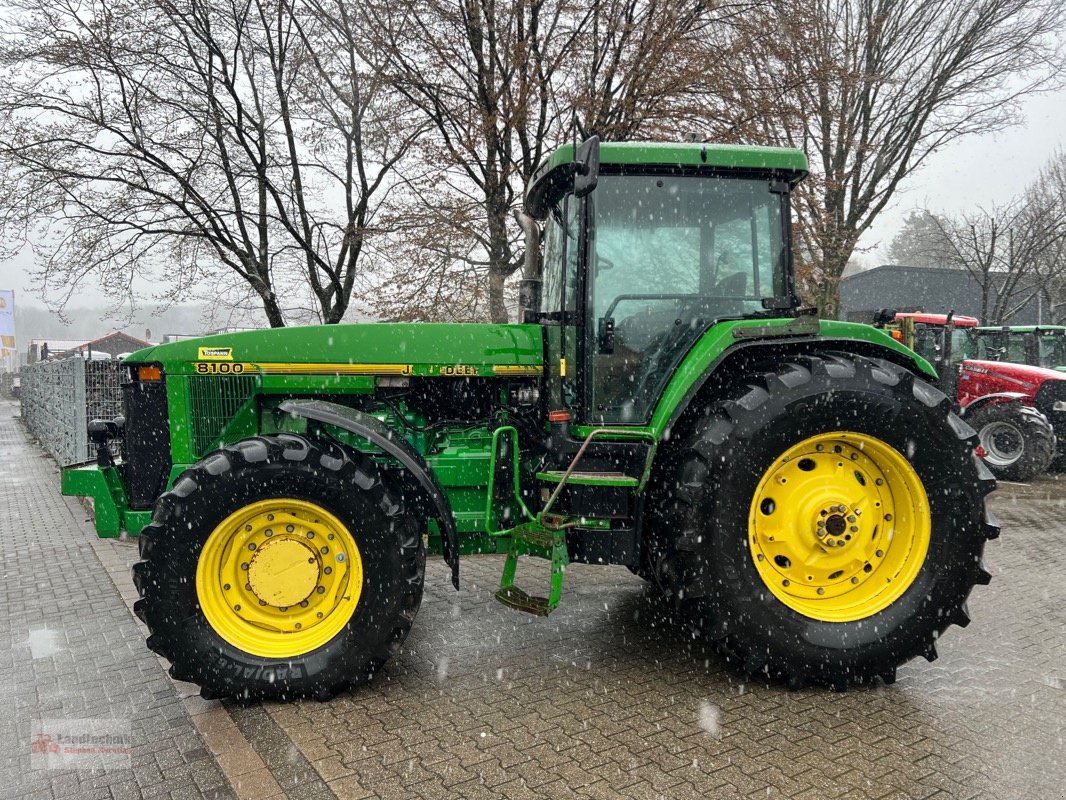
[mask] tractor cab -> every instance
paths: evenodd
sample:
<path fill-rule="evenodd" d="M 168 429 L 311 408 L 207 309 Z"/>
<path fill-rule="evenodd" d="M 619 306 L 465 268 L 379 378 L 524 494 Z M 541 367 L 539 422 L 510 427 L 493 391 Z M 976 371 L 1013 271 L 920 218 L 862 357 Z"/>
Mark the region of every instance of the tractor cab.
<path fill-rule="evenodd" d="M 979 324 L 978 318 L 964 315 L 905 312 L 895 314 L 892 329 L 893 336 L 906 344 L 935 366 L 940 378 L 940 387 L 950 398 L 956 395 L 964 360 L 973 357 L 974 345 L 974 332 Z"/>
<path fill-rule="evenodd" d="M 548 326 L 549 364 L 558 366 L 551 402 L 587 424 L 646 424 L 675 367 L 712 324 L 726 320 L 788 316 L 799 304 L 793 285 L 789 241 L 789 190 L 807 173 L 804 157 L 797 151 L 690 144 L 604 143 L 591 139 L 576 150 L 566 146 L 555 153 L 534 178 L 526 198 L 526 213 L 543 223 L 543 260 L 526 271 L 530 285 L 523 319 Z"/>
<path fill-rule="evenodd" d="M 982 327 L 975 330 L 976 357 L 985 360 L 1001 361 L 1066 371 L 1066 326 L 1010 326 Z"/>

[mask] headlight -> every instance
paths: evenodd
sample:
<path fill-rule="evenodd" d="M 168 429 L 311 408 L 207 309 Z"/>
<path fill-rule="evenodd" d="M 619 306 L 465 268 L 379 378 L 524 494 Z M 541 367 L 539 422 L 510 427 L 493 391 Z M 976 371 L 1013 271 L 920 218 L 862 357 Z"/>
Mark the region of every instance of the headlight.
<path fill-rule="evenodd" d="M 1052 408 L 1054 412 L 1066 412 L 1066 400 L 1055 401 Z"/>

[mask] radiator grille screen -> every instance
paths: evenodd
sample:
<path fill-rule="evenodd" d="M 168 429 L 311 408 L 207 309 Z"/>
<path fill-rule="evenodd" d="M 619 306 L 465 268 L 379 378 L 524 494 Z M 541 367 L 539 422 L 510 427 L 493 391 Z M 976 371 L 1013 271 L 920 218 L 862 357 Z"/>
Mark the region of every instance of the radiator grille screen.
<path fill-rule="evenodd" d="M 257 378 L 251 375 L 231 375 L 227 376 L 191 376 L 189 382 L 194 445 L 197 455 L 203 455 L 218 438 L 238 410 L 254 394 Z"/>

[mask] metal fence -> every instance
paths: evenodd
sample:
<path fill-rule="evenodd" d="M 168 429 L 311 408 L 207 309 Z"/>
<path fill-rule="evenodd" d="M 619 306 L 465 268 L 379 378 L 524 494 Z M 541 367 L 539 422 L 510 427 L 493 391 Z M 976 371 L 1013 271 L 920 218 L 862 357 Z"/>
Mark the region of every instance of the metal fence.
<path fill-rule="evenodd" d="M 122 413 L 121 384 L 127 373 L 119 361 L 87 361 L 81 358 L 70 358 L 22 367 L 20 397 L 22 416 L 31 431 L 61 466 L 89 461 L 96 456 L 87 437 L 87 423 L 94 418 L 110 419 Z"/>

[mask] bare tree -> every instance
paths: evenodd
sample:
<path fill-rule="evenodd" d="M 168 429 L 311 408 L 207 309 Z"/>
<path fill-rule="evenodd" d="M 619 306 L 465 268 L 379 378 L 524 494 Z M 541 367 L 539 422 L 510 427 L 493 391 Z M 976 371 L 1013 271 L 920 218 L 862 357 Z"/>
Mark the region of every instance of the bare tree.
<path fill-rule="evenodd" d="M 764 12 L 748 16 L 752 45 L 737 53 L 737 96 L 724 98 L 720 114 L 735 135 L 765 143 L 800 147 L 808 153 L 813 173 L 795 202 L 804 294 L 831 317 L 838 312 L 840 276 L 860 237 L 889 203 L 900 184 L 940 148 L 965 135 L 999 129 L 1018 120 L 1018 100 L 1026 94 L 1052 86 L 1063 64 L 1054 40 L 1065 16 L 1062 4 L 1051 0 L 818 0 L 802 4 L 771 0 Z"/>
<path fill-rule="evenodd" d="M 13 0 L 6 13 L 0 61 L 10 77 L 0 92 L 0 221 L 7 241 L 29 240 L 37 253 L 46 285 L 64 287 L 59 306 L 91 275 L 118 296 L 129 298 L 134 280 L 145 275 L 165 283 L 170 298 L 227 290 L 253 293 L 272 326 L 284 325 L 286 314 L 304 312 L 324 322 L 337 322 L 345 315 L 360 267 L 372 255 L 376 213 L 395 180 L 395 169 L 421 131 L 363 47 L 357 54 L 344 2 L 335 0 L 335 14 L 324 16 L 303 0 L 88 0 Z"/>
<path fill-rule="evenodd" d="M 764 0 L 736 0 L 714 3 L 667 0 L 600 0 L 589 4 L 589 14 L 576 41 L 563 94 L 587 131 L 610 141 L 630 140 L 639 136 L 672 138 L 705 130 L 708 110 L 714 107 L 734 76 L 721 68 L 736 56 L 735 48 L 749 45 L 739 33 L 738 22 L 764 5 Z"/>
<path fill-rule="evenodd" d="M 1043 301 L 1050 312 L 1050 319 L 1057 322 L 1066 319 L 1066 238 L 1061 229 L 1066 223 L 1066 152 L 1060 149 L 1050 159 L 1026 193 L 1032 205 L 1041 210 L 1041 216 L 1049 226 L 1045 236 L 1045 245 L 1035 258 L 1034 267 Z"/>
<path fill-rule="evenodd" d="M 422 196 L 426 210 L 438 207 L 442 193 L 452 196 L 444 205 L 460 205 L 459 225 L 473 239 L 472 245 L 440 254 L 445 273 L 456 265 L 446 263 L 448 254 L 462 260 L 465 252 L 481 251 L 480 264 L 465 264 L 487 278 L 488 314 L 495 321 L 507 321 L 503 282 L 521 263 L 516 231 L 511 228 L 510 214 L 524 183 L 545 154 L 557 117 L 552 97 L 557 72 L 568 58 L 576 31 L 572 16 L 578 6 L 563 0 L 394 0 L 359 4 L 366 29 L 378 33 L 378 46 L 389 55 L 389 71 L 395 87 L 430 123 L 435 135 L 419 144 L 422 162 L 436 164 L 445 178 L 445 186 L 408 187 L 413 196 Z M 474 208 L 480 208 L 482 225 L 474 229 L 465 224 Z"/>
<path fill-rule="evenodd" d="M 367 29 L 380 32 L 380 48 L 388 50 L 395 86 L 430 120 L 436 134 L 419 145 L 421 163 L 438 165 L 446 180 L 406 188 L 420 202 L 427 224 L 410 277 L 419 288 L 431 284 L 453 289 L 440 313 L 448 318 L 459 309 L 465 314 L 486 309 L 493 321 L 507 321 L 505 281 L 523 261 L 520 234 L 511 217 L 527 182 L 550 149 L 576 135 L 572 123 L 576 113 L 585 130 L 612 141 L 641 135 L 673 134 L 699 127 L 715 84 L 707 66 L 725 55 L 710 36 L 723 24 L 762 0 L 739 0 L 718 4 L 677 0 L 493 0 L 394 0 L 362 3 Z M 487 293 L 478 286 L 480 275 L 487 284 Z M 414 302 L 419 314 L 430 310 Z"/>
<path fill-rule="evenodd" d="M 916 267 L 949 267 L 954 266 L 951 252 L 947 247 L 935 214 L 927 209 L 915 209 L 907 213 L 898 231 L 889 245 L 888 257 L 891 264 Z"/>
<path fill-rule="evenodd" d="M 954 217 L 934 217 L 948 256 L 953 264 L 968 271 L 981 289 L 981 319 L 985 324 L 996 325 L 1006 322 L 1045 289 L 1046 275 L 1041 274 L 1040 265 L 1047 254 L 1059 251 L 1066 238 L 1066 210 L 1061 203 L 1050 202 L 1034 187 L 1021 197 L 1005 204 Z"/>

